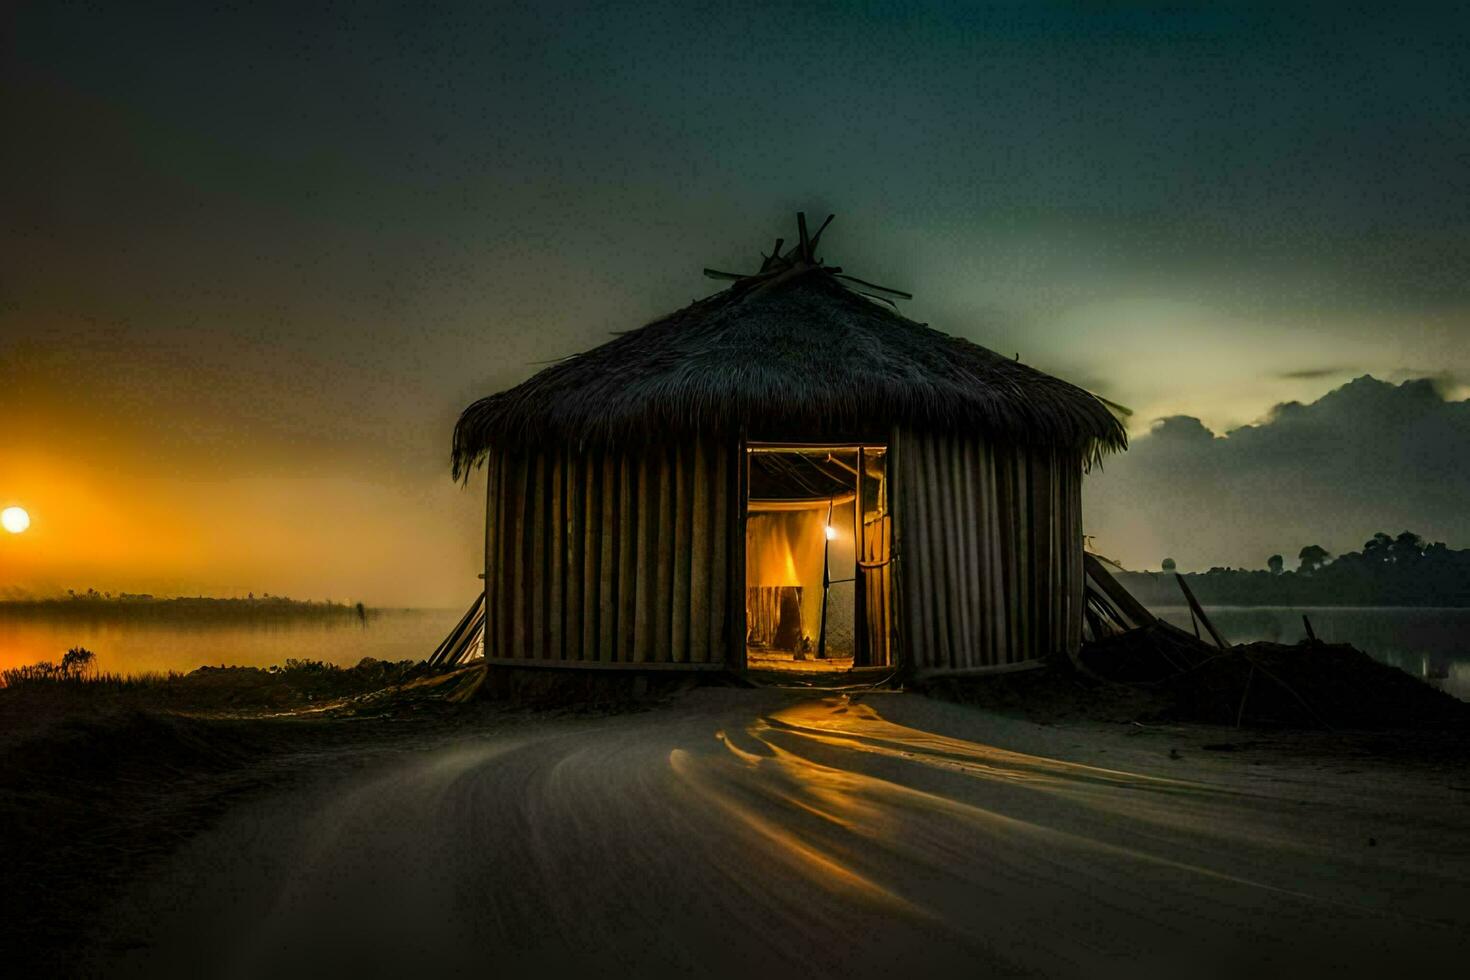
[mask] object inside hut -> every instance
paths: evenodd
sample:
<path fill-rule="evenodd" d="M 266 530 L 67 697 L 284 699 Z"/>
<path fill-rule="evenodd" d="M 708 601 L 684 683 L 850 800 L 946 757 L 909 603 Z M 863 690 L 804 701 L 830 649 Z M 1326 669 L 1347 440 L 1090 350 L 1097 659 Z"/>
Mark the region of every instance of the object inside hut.
<path fill-rule="evenodd" d="M 750 667 L 809 670 L 845 670 L 855 666 L 882 666 L 888 664 L 888 528 L 885 453 L 881 447 L 841 447 L 754 447 L 749 453 L 749 487 L 746 529 L 746 592 L 747 660 Z"/>

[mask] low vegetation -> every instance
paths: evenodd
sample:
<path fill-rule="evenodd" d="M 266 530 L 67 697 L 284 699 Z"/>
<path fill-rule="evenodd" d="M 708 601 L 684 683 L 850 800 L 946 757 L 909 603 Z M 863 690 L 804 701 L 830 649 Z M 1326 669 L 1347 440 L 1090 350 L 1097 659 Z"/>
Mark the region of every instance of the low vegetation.
<path fill-rule="evenodd" d="M 24 703 L 29 711 L 81 700 L 114 707 L 201 713 L 288 710 L 355 697 L 410 681 L 425 673 L 426 668 L 418 661 L 387 662 L 366 657 L 353 667 L 339 667 L 322 661 L 289 659 L 282 665 L 267 667 L 201 667 L 187 673 L 149 673 L 122 675 L 95 671 L 91 651 L 75 647 L 58 663 L 44 662 L 0 671 L 0 705 Z"/>

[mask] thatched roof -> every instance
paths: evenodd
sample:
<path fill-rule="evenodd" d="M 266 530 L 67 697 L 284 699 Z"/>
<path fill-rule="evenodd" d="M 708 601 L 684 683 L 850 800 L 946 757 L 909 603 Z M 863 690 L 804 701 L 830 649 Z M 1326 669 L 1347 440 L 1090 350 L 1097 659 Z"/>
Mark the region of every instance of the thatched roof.
<path fill-rule="evenodd" d="M 759 276 L 740 278 L 729 288 L 591 350 L 560 361 L 517 386 L 475 402 L 462 413 L 454 432 L 452 466 L 458 478 L 492 450 L 558 443 L 579 446 L 639 443 L 698 432 L 747 433 L 760 438 L 827 438 L 839 432 L 885 432 L 894 424 L 930 430 L 983 431 L 997 439 L 1077 449 L 1089 463 L 1103 453 L 1126 447 L 1126 431 L 1108 407 L 1086 391 L 975 344 L 915 322 L 856 292 L 836 270 L 798 255 L 781 255 L 779 245 Z"/>

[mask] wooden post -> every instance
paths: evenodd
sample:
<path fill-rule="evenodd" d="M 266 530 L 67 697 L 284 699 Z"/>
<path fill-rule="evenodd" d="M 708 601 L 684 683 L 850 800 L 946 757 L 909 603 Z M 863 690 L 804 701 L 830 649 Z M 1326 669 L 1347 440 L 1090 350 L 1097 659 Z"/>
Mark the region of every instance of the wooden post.
<path fill-rule="evenodd" d="M 830 496 L 826 520 L 823 530 L 823 590 L 819 621 L 819 632 L 817 654 L 818 659 L 826 660 L 826 624 L 830 584 L 829 560 L 830 546 L 830 540 L 828 533 L 831 526 L 833 502 Z"/>
<path fill-rule="evenodd" d="M 866 556 L 866 535 L 863 520 L 863 492 L 864 450 L 860 445 L 856 452 L 854 480 L 853 523 L 854 591 L 853 666 L 869 666 L 872 662 L 868 616 L 867 578 L 863 563 Z"/>
<path fill-rule="evenodd" d="M 746 613 L 747 588 L 746 583 L 746 543 L 749 485 L 748 434 L 742 426 L 736 443 L 733 472 L 729 474 L 733 490 L 729 516 L 731 529 L 727 561 L 730 579 L 727 585 L 726 616 L 729 622 L 729 646 L 734 656 L 733 665 L 744 672 L 747 660 L 746 639 L 747 630 Z"/>

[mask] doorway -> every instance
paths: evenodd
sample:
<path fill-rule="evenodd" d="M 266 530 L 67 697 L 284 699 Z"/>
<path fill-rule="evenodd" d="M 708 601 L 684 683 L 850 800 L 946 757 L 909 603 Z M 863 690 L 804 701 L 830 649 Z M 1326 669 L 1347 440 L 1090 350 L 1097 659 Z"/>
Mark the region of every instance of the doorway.
<path fill-rule="evenodd" d="M 808 446 L 763 444 L 747 446 L 745 520 L 746 666 L 753 669 L 840 673 L 857 668 L 892 666 L 890 557 L 891 543 L 885 445 Z"/>

